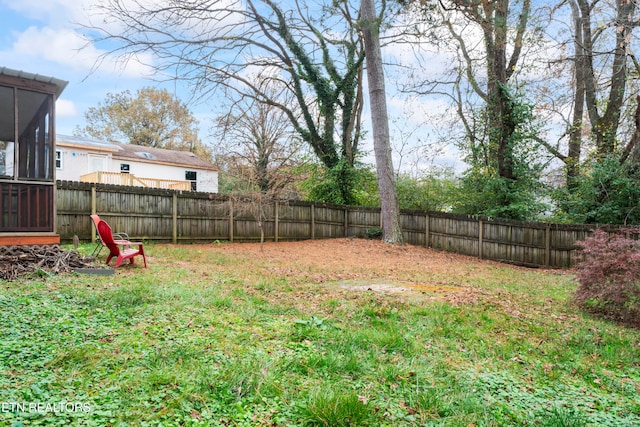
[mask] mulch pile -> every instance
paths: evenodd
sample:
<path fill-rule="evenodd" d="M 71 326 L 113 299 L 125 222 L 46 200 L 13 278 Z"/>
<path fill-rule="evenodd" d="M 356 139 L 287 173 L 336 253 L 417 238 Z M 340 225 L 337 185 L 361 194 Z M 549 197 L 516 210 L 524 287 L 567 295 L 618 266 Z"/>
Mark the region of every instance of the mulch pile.
<path fill-rule="evenodd" d="M 95 258 L 91 257 L 83 257 L 78 252 L 71 250 L 63 250 L 57 245 L 36 246 L 18 246 L 0 247 L 0 279 L 11 281 L 16 279 L 21 276 L 32 274 L 57 274 L 61 272 L 69 272 L 76 268 L 97 268 L 94 264 Z"/>

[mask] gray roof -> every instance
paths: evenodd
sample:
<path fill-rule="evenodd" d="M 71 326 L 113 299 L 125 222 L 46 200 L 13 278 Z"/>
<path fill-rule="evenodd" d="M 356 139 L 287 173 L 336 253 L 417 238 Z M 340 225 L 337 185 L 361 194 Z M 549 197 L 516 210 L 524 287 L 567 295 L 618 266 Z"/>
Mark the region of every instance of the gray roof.
<path fill-rule="evenodd" d="M 57 143 L 68 143 L 86 147 L 87 149 L 94 148 L 112 151 L 112 157 L 117 159 L 160 164 L 165 164 L 184 167 L 190 167 L 207 170 L 217 171 L 218 167 L 190 152 L 164 149 L 114 142 L 102 141 L 94 140 L 82 137 L 61 135 L 56 135 Z"/>
<path fill-rule="evenodd" d="M 83 137 L 65 135 L 57 134 L 56 139 L 58 143 L 67 143 L 85 147 L 98 148 L 102 150 L 114 151 L 118 151 L 120 147 L 110 142 L 103 140 L 94 140 Z"/>
<path fill-rule="evenodd" d="M 192 152 L 163 149 L 137 145 L 119 143 L 115 142 L 113 143 L 120 147 L 120 151 L 112 153 L 114 158 L 123 159 L 129 159 L 137 161 L 144 161 L 150 163 L 155 163 L 170 164 L 184 166 L 190 166 L 195 168 L 213 170 L 219 169 L 211 163 L 199 157 Z"/>
<path fill-rule="evenodd" d="M 59 96 L 65 88 L 69 82 L 63 80 L 38 74 L 31 73 L 23 71 L 11 69 L 6 67 L 0 67 L 0 75 L 2 75 L 24 79 L 36 81 L 55 85 L 56 89 L 55 97 L 59 97 Z"/>

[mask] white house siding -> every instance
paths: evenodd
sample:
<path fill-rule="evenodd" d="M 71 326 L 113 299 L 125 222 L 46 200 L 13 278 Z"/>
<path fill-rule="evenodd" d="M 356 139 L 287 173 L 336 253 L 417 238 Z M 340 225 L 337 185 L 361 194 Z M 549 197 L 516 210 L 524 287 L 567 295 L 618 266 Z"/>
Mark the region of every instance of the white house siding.
<path fill-rule="evenodd" d="M 96 171 L 92 166 L 97 158 L 104 158 L 104 167 L 103 172 L 121 172 L 121 164 L 129 164 L 129 172 L 139 178 L 144 178 L 185 181 L 187 171 L 196 172 L 196 191 L 218 193 L 218 172 L 215 168 L 203 169 L 195 165 L 173 165 L 160 162 L 140 161 L 130 157 L 119 157 L 118 153 L 122 152 L 120 146 L 114 144 L 85 140 L 75 137 L 58 136 L 56 150 L 60 152 L 60 167 L 56 169 L 56 180 L 80 181 L 80 176 Z M 141 147 L 141 152 L 149 149 Z"/>
<path fill-rule="evenodd" d="M 56 168 L 56 179 L 60 180 L 79 181 L 81 176 L 94 171 L 89 169 L 91 163 L 89 160 L 90 156 L 102 156 L 106 158 L 105 162 L 106 168 L 104 171 L 113 171 L 111 154 L 107 153 L 91 152 L 83 148 L 63 146 L 59 144 L 55 149 L 61 153 L 61 168 Z"/>
<path fill-rule="evenodd" d="M 111 162 L 113 172 L 120 172 L 121 168 L 121 164 L 129 164 L 129 172 L 137 177 L 142 177 L 172 180 L 186 180 L 186 171 L 196 171 L 196 179 L 197 191 L 216 193 L 218 192 L 218 175 L 217 171 L 209 171 L 187 166 L 180 166 L 164 165 L 142 162 L 136 162 L 129 159 L 125 159 L 113 158 Z"/>

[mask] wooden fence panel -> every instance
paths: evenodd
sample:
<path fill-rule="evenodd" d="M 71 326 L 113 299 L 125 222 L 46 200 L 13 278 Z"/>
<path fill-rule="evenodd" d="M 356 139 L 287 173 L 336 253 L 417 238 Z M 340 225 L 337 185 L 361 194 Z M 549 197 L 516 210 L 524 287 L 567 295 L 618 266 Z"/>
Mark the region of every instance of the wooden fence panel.
<path fill-rule="evenodd" d="M 381 225 L 381 214 L 379 209 L 363 208 L 359 207 L 355 207 L 351 209 L 348 209 L 347 216 L 347 228 L 345 232 L 345 236 L 365 236 L 368 230 L 376 229 L 380 229 Z"/>
<path fill-rule="evenodd" d="M 188 197 L 189 193 L 182 194 L 177 198 L 178 216 L 183 217 L 188 217 L 206 219 L 216 219 L 227 218 L 229 214 L 229 203 L 224 199 L 194 198 Z"/>
<path fill-rule="evenodd" d="M 70 185 L 63 190 L 57 189 L 56 194 L 56 206 L 57 212 L 56 219 L 57 233 L 65 240 L 69 241 L 76 233 L 81 240 L 89 240 L 91 237 L 91 229 L 93 226 L 88 215 L 91 213 L 91 203 L 92 199 L 90 189 L 79 186 Z"/>
<path fill-rule="evenodd" d="M 276 202 L 277 210 L 277 225 L 278 225 L 277 236 L 273 235 L 279 240 L 296 240 L 311 237 L 310 224 L 311 217 L 310 206 L 306 204 L 299 204 L 291 202 Z M 274 216 L 274 221 L 276 220 Z"/>
<path fill-rule="evenodd" d="M 466 255 L 477 256 L 478 254 L 478 240 L 471 239 L 466 237 L 461 237 L 443 234 L 432 234 L 430 239 L 432 248 Z"/>
<path fill-rule="evenodd" d="M 178 195 L 175 200 L 176 224 L 176 241 L 192 241 L 201 242 L 206 241 L 225 240 L 229 239 L 229 220 L 230 206 L 228 200 L 221 198 L 212 199 L 207 195 L 202 195 L 197 193 L 183 192 Z"/>
<path fill-rule="evenodd" d="M 320 205 L 316 205 L 314 214 L 315 222 L 315 238 L 319 239 L 328 238 L 345 237 L 345 209 L 334 206 L 329 206 L 325 204 Z"/>
<path fill-rule="evenodd" d="M 259 241 L 260 230 L 250 208 L 237 203 L 224 196 L 201 193 L 71 182 L 57 182 L 57 229 L 62 241 L 70 242 L 75 234 L 83 241 L 92 238 L 92 224 L 88 214 L 97 213 L 110 224 L 115 231 L 127 231 L 132 239 L 139 239 L 174 242 L 202 242 L 218 240 Z M 409 244 L 429 246 L 434 248 L 482 258 L 524 265 L 569 268 L 575 263 L 575 243 L 588 237 L 595 226 L 531 223 L 483 218 L 474 216 L 410 210 L 402 210 L 400 217 L 400 223 L 405 241 Z M 298 201 L 278 201 L 275 205 L 266 205 L 267 219 L 264 223 L 265 240 L 298 240 L 314 238 L 320 239 L 363 235 L 370 229 L 380 228 L 381 215 L 379 208 L 367 208 Z"/>
<path fill-rule="evenodd" d="M 148 215 L 151 211 L 155 215 L 172 215 L 172 196 L 169 194 L 145 194 L 125 193 L 109 191 L 99 191 L 96 196 L 96 207 L 99 212 L 107 212 L 115 214 L 138 215 Z"/>
<path fill-rule="evenodd" d="M 400 217 L 400 224 L 403 234 L 404 241 L 409 244 L 422 246 L 426 245 L 426 215 L 424 212 L 412 211 L 402 211 Z"/>
<path fill-rule="evenodd" d="M 280 220 L 284 222 L 288 221 L 293 222 L 305 222 L 309 223 L 311 218 L 311 209 L 313 205 L 312 203 L 308 203 L 295 201 L 287 202 L 278 202 L 278 216 Z"/>
<path fill-rule="evenodd" d="M 573 262 L 571 252 L 567 251 L 560 251 L 551 249 L 550 254 L 550 267 L 561 268 L 568 268 L 572 266 Z"/>
<path fill-rule="evenodd" d="M 583 226 L 567 226 L 564 228 L 557 226 L 550 229 L 550 253 L 553 261 L 549 263 L 552 267 L 565 268 L 572 266 L 575 262 L 574 251 L 576 242 L 584 240 L 592 234 L 589 227 Z"/>
<path fill-rule="evenodd" d="M 127 224 L 119 229 L 127 231 L 127 230 L 131 230 L 130 235 L 136 236 L 135 239 L 152 240 L 158 240 L 167 241 L 172 239 L 172 216 L 142 216 L 120 217 L 116 223 L 121 222 Z"/>
<path fill-rule="evenodd" d="M 313 208 L 312 204 L 306 203 L 301 203 L 286 202 L 282 203 L 278 203 L 278 227 L 277 240 L 289 240 L 312 239 L 311 225 L 311 211 Z"/>
<path fill-rule="evenodd" d="M 443 215 L 430 216 L 430 246 L 434 248 L 458 253 L 467 255 L 478 256 L 478 221 L 471 220 L 467 217 L 457 216 L 448 217 Z"/>
<path fill-rule="evenodd" d="M 256 221 L 248 216 L 242 215 L 237 215 L 234 219 L 234 240 L 239 241 L 243 241 L 248 236 L 256 236 L 260 234 L 260 230 Z M 264 235 L 267 235 L 266 231 Z"/>
<path fill-rule="evenodd" d="M 462 237 L 477 238 L 478 234 L 478 220 L 467 217 L 451 216 L 452 217 L 442 216 L 432 216 L 431 231 L 436 234 L 441 234 Z"/>
<path fill-rule="evenodd" d="M 296 222 L 292 222 L 280 222 L 278 226 L 278 240 L 296 240 L 311 239 L 311 223 Z"/>
<path fill-rule="evenodd" d="M 227 240 L 229 237 L 229 222 L 228 221 L 213 220 L 205 218 L 180 218 L 177 222 L 177 241 L 192 241 L 197 242 L 221 240 Z M 171 238 L 171 234 L 167 237 Z M 170 226 L 168 230 L 171 230 Z"/>
<path fill-rule="evenodd" d="M 543 224 L 517 224 L 513 222 L 498 222 L 496 223 L 484 222 L 483 235 L 482 258 L 515 263 L 523 265 L 531 265 L 544 266 L 547 252 L 545 244 L 547 235 L 546 226 Z"/>

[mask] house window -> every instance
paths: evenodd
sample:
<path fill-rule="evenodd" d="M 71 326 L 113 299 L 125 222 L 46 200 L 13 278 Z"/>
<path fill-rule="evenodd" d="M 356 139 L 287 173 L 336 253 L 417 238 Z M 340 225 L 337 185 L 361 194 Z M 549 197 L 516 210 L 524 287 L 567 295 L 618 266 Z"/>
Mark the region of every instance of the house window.
<path fill-rule="evenodd" d="M 63 160 L 62 151 L 58 150 L 56 150 L 55 165 L 57 170 L 62 170 L 63 168 Z"/>
<path fill-rule="evenodd" d="M 185 179 L 189 181 L 191 181 L 191 187 L 192 191 L 197 191 L 197 173 L 194 171 L 185 171 Z"/>
<path fill-rule="evenodd" d="M 122 163 L 121 165 L 120 163 L 120 172 L 123 173 L 130 173 L 130 166 L 131 165 Z"/>

